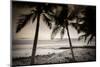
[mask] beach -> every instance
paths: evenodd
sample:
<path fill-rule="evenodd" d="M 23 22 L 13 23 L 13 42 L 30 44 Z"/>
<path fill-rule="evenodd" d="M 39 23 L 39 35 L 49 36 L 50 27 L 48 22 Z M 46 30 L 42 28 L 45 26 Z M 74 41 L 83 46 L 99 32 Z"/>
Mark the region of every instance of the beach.
<path fill-rule="evenodd" d="M 55 64 L 60 63 L 72 63 L 73 62 L 71 53 L 70 49 L 65 49 L 65 51 L 58 53 L 54 53 L 47 55 L 36 55 L 35 59 L 35 63 L 36 65 L 41 64 L 52 64 L 57 63 Z M 93 48 L 79 48 L 75 49 L 74 47 L 73 51 L 74 49 L 75 61 L 76 62 L 81 62 L 92 61 L 96 61 L 96 50 Z M 16 57 L 18 58 L 13 58 L 13 65 L 30 65 L 31 57 Z"/>
<path fill-rule="evenodd" d="M 41 64 L 52 64 L 57 63 L 55 64 L 60 63 L 67 63 L 78 62 L 82 62 L 95 61 L 96 59 L 96 48 L 95 41 L 94 41 L 88 45 L 83 41 L 79 41 L 75 39 L 72 39 L 73 51 L 74 51 L 75 61 L 74 60 L 73 62 L 72 55 L 68 41 L 69 40 L 64 40 L 60 41 L 62 40 L 46 41 L 48 40 L 44 41 L 39 41 L 37 45 L 36 55 L 35 59 L 35 63 L 36 65 Z M 25 45 L 24 41 L 18 43 L 17 41 L 17 44 L 13 45 L 12 52 L 12 65 L 30 65 L 32 50 L 32 42 L 26 43 Z M 27 42 L 26 40 L 25 42 Z"/>

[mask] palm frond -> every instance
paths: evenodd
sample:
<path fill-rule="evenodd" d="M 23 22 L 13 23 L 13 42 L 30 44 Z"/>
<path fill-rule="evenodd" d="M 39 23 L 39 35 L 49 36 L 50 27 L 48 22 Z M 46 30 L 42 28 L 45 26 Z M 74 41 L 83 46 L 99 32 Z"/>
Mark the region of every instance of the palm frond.
<path fill-rule="evenodd" d="M 61 35 L 61 40 L 63 37 L 65 32 L 65 28 L 63 27 L 60 33 Z"/>
<path fill-rule="evenodd" d="M 94 36 L 95 35 L 91 35 L 87 43 L 88 44 L 91 42 Z"/>
<path fill-rule="evenodd" d="M 27 15 L 21 15 L 19 20 L 18 23 L 17 29 L 16 32 L 19 32 L 28 22 L 29 21 L 33 14 L 31 13 Z"/>
<path fill-rule="evenodd" d="M 37 14 L 33 14 L 35 15 L 32 17 L 32 22 L 33 24 L 36 18 Z"/>
<path fill-rule="evenodd" d="M 86 32 L 84 41 L 88 40 L 87 39 L 90 35 L 91 34 L 87 33 Z"/>
<path fill-rule="evenodd" d="M 88 33 L 84 33 L 86 34 L 80 36 L 78 39 L 79 40 L 84 39 L 84 41 L 85 43 L 87 39 L 87 44 L 89 44 L 93 38 L 95 36 Z M 88 38 L 89 38 L 89 39 L 88 40 Z"/>
<path fill-rule="evenodd" d="M 44 13 L 43 15 L 43 19 L 49 28 L 51 29 L 52 25 L 50 17 L 49 19 Z"/>
<path fill-rule="evenodd" d="M 78 24 L 76 23 L 72 23 L 69 25 L 73 26 L 77 31 L 78 27 Z"/>
<path fill-rule="evenodd" d="M 32 22 L 33 24 L 36 18 L 37 14 L 38 13 L 36 8 L 33 8 L 31 11 L 32 14 L 33 12 L 32 20 Z"/>
<path fill-rule="evenodd" d="M 53 20 L 55 18 L 55 14 L 50 12 L 45 13 Z"/>
<path fill-rule="evenodd" d="M 55 26 L 52 31 L 51 38 L 52 39 L 54 39 L 55 35 L 60 31 L 61 27 L 59 26 Z"/>
<path fill-rule="evenodd" d="M 54 5 L 49 4 L 45 4 L 43 8 L 43 9 L 45 12 L 46 13 L 50 12 L 48 13 L 53 14 L 54 14 L 53 9 L 54 9 Z"/>

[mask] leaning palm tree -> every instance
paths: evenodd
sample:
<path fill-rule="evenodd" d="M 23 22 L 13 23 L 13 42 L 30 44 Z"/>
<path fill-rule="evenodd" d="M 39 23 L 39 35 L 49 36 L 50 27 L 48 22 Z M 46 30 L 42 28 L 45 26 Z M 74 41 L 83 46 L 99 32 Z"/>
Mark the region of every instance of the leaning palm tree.
<path fill-rule="evenodd" d="M 36 19 L 37 19 L 36 30 L 34 40 L 32 52 L 31 60 L 31 64 L 35 64 L 35 57 L 37 44 L 38 38 L 38 33 L 39 35 L 38 31 L 39 33 L 39 29 L 41 14 L 42 16 L 44 19 L 43 19 L 49 28 L 51 28 L 52 24 L 50 21 L 52 20 L 53 14 L 52 10 L 50 8 L 53 6 L 50 4 L 51 5 L 42 3 L 37 4 L 37 3 L 33 5 L 34 9 L 33 7 L 33 11 L 32 9 L 30 14 L 25 14 L 21 15 L 19 20 L 18 23 L 17 29 L 16 32 L 19 32 L 24 26 L 25 28 L 25 24 L 26 26 L 29 20 L 32 20 L 32 24 L 35 20 Z M 32 7 L 33 6 L 31 6 L 31 7 Z"/>
<path fill-rule="evenodd" d="M 72 44 L 69 32 L 69 27 L 68 29 L 69 24 L 67 16 L 68 16 L 68 6 L 62 5 L 62 9 L 59 15 L 55 17 L 55 27 L 54 27 L 51 35 L 51 39 L 53 39 L 56 34 L 60 31 L 61 35 L 61 40 L 63 37 L 66 30 L 67 32 L 68 38 L 71 51 L 72 55 L 73 61 L 75 61 L 75 58 L 72 46 Z"/>

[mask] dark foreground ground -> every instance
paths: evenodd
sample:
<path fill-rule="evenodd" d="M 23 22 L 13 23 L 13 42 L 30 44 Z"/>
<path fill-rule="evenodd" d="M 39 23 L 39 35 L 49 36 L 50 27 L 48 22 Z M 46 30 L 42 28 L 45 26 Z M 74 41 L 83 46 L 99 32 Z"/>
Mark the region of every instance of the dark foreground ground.
<path fill-rule="evenodd" d="M 63 49 L 67 50 L 61 53 L 55 54 L 55 53 L 47 55 L 37 55 L 35 59 L 35 63 L 36 65 L 45 64 L 51 64 L 66 63 L 72 63 L 73 62 L 72 57 L 70 50 L 70 49 L 65 48 L 61 48 L 59 49 Z M 85 62 L 92 61 L 96 61 L 96 49 L 94 48 L 73 48 L 75 59 L 76 61 L 74 62 Z M 30 58 L 32 57 L 19 57 L 17 58 L 13 58 L 12 60 L 12 64 L 13 66 L 17 66 L 30 65 L 30 61 L 31 59 Z"/>

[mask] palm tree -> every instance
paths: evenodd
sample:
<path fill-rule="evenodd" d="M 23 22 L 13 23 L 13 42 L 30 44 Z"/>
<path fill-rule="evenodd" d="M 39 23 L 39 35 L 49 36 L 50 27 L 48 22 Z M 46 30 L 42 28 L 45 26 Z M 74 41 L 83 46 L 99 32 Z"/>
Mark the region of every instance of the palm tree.
<path fill-rule="evenodd" d="M 53 30 L 51 35 L 51 39 L 53 39 L 56 34 L 60 31 L 61 35 L 61 40 L 63 37 L 66 30 L 67 32 L 68 38 L 71 51 L 72 55 L 73 61 L 75 61 L 75 58 L 72 46 L 72 44 L 69 32 L 69 27 L 68 29 L 69 24 L 67 16 L 68 16 L 68 6 L 62 5 L 62 10 L 59 15 L 60 16 L 56 16 L 55 19 L 55 26 Z"/>
<path fill-rule="evenodd" d="M 38 38 L 38 33 L 39 35 L 38 31 L 39 33 L 39 28 L 41 15 L 42 15 L 44 19 L 43 19 L 49 28 L 51 28 L 52 24 L 50 21 L 52 20 L 53 14 L 52 9 L 51 11 L 52 7 L 51 9 L 52 5 L 51 4 L 49 5 L 50 4 L 40 3 L 35 3 L 37 4 L 32 3 L 34 4 L 33 7 L 34 7 L 33 10 L 32 9 L 30 14 L 25 14 L 21 15 L 19 20 L 16 32 L 18 32 L 27 24 L 29 20 L 32 20 L 32 24 L 35 20 L 36 19 L 37 19 L 36 30 L 34 40 L 32 52 L 31 60 L 31 64 L 35 64 L 35 57 L 37 44 Z M 31 7 L 32 7 L 32 6 L 31 5 Z"/>
<path fill-rule="evenodd" d="M 94 6 L 89 6 L 85 7 L 84 11 L 82 11 L 83 15 L 85 16 L 81 18 L 82 17 L 78 17 L 79 22 L 78 20 L 77 22 L 72 24 L 73 26 L 74 27 L 75 27 L 78 32 L 79 33 L 83 32 L 84 34 L 79 37 L 79 40 L 84 38 L 84 42 L 85 41 L 87 40 L 87 44 L 89 44 L 92 40 L 92 38 L 93 40 L 95 36 L 96 38 L 96 7 Z M 81 23 L 82 22 L 84 23 Z"/>

